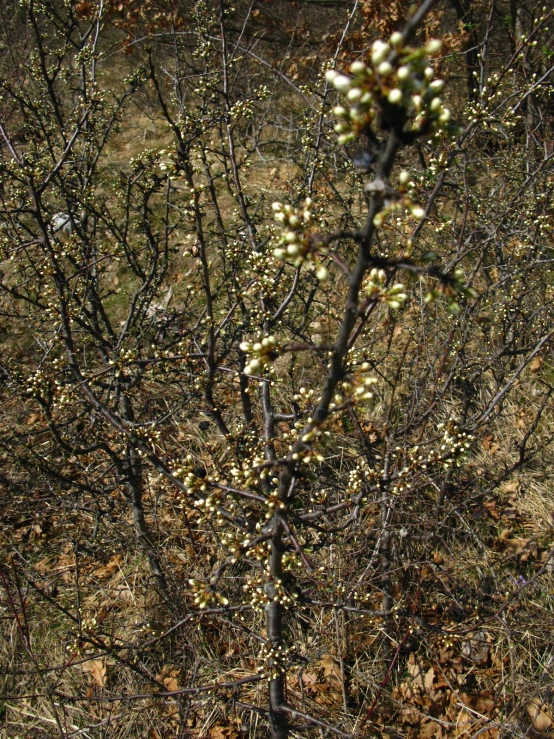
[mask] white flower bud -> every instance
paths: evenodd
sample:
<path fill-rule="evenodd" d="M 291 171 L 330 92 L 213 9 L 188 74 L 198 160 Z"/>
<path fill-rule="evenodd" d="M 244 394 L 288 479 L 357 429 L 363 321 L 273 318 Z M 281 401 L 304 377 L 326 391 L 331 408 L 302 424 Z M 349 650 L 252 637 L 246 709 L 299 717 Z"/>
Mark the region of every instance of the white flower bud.
<path fill-rule="evenodd" d="M 442 102 L 440 98 L 436 97 L 431 100 L 430 106 L 429 106 L 431 111 L 436 112 L 440 110 L 442 106 Z"/>
<path fill-rule="evenodd" d="M 409 182 L 410 178 L 410 175 L 408 171 L 401 171 L 399 175 L 399 182 L 401 185 L 405 185 Z"/>
<path fill-rule="evenodd" d="M 349 101 L 356 103 L 357 101 L 358 103 L 361 98 L 363 94 L 361 89 L 357 87 L 356 87 L 349 89 L 347 96 Z"/>
<path fill-rule="evenodd" d="M 301 223 L 300 219 L 296 215 L 292 215 L 289 219 L 289 225 L 293 228 L 297 228 L 299 227 Z"/>
<path fill-rule="evenodd" d="M 391 104 L 395 104 L 395 105 L 399 104 L 402 100 L 402 92 L 399 88 L 394 88 L 389 92 L 388 96 L 388 100 Z"/>
<path fill-rule="evenodd" d="M 377 66 L 386 59 L 390 51 L 389 45 L 381 40 L 378 40 L 373 43 L 372 48 L 372 61 L 373 65 Z"/>
<path fill-rule="evenodd" d="M 239 346 L 240 350 L 244 352 L 249 352 L 251 348 L 251 344 L 248 342 L 242 342 Z"/>
<path fill-rule="evenodd" d="M 410 67 L 407 65 L 402 65 L 397 71 L 397 77 L 399 81 L 405 81 L 410 77 L 411 71 Z"/>
<path fill-rule="evenodd" d="M 438 80 L 434 80 L 429 86 L 432 91 L 437 94 L 439 94 L 442 90 L 444 86 L 444 81 L 439 79 Z"/>
<path fill-rule="evenodd" d="M 274 251 L 274 257 L 279 260 L 283 260 L 286 255 L 286 250 L 282 248 L 276 248 Z"/>
<path fill-rule="evenodd" d="M 338 105 L 333 108 L 333 113 L 336 117 L 340 118 L 344 118 L 348 116 L 348 112 L 346 108 L 345 109 L 342 105 Z"/>
<path fill-rule="evenodd" d="M 403 44 L 403 37 L 401 33 L 399 32 L 395 32 L 391 35 L 390 39 L 390 43 L 395 49 Z"/>
<path fill-rule="evenodd" d="M 277 212 L 281 211 L 283 206 L 282 205 L 281 203 L 276 201 L 272 203 L 272 209 Z"/>
<path fill-rule="evenodd" d="M 294 244 L 290 244 L 287 248 L 287 254 L 290 256 L 295 256 L 299 253 L 298 247 Z"/>
<path fill-rule="evenodd" d="M 286 232 L 284 237 L 286 242 L 290 244 L 295 244 L 298 240 L 298 236 L 295 232 L 289 231 L 287 232 Z"/>
<path fill-rule="evenodd" d="M 440 123 L 446 123 L 450 120 L 451 116 L 451 112 L 448 108 L 444 108 L 438 119 Z"/>
<path fill-rule="evenodd" d="M 393 69 L 392 65 L 389 62 L 385 61 L 379 65 L 377 70 L 379 74 L 383 77 L 388 77 L 392 73 Z"/>
<path fill-rule="evenodd" d="M 433 79 L 434 74 L 434 70 L 432 67 L 428 66 L 429 67 L 426 67 L 424 71 L 424 75 L 425 79 L 429 81 Z"/>
<path fill-rule="evenodd" d="M 367 67 L 363 61 L 359 60 L 353 62 L 350 68 L 352 74 L 358 76 L 362 75 L 367 72 Z"/>
<path fill-rule="evenodd" d="M 354 139 L 355 137 L 354 133 L 350 132 L 351 133 L 345 133 L 339 136 L 338 138 L 338 142 L 340 145 L 344 145 L 348 143 Z"/>
<path fill-rule="evenodd" d="M 252 348 L 252 350 L 255 352 L 260 352 L 262 349 L 262 344 L 259 342 L 255 342 Z"/>
<path fill-rule="evenodd" d="M 426 53 L 432 55 L 436 54 L 441 51 L 442 46 L 442 42 L 437 39 L 432 39 L 427 42 L 425 47 Z"/>
<path fill-rule="evenodd" d="M 414 217 L 419 219 L 423 218 L 424 214 L 424 209 L 419 206 L 415 206 L 410 209 L 411 213 Z"/>
<path fill-rule="evenodd" d="M 325 79 L 330 83 L 333 84 L 334 80 L 338 75 L 339 73 L 335 70 L 328 70 L 325 75 Z"/>
<path fill-rule="evenodd" d="M 316 277 L 319 281 L 323 281 L 327 279 L 328 274 L 328 270 L 325 266 L 320 264 L 317 268 L 316 271 Z"/>
<path fill-rule="evenodd" d="M 337 74 L 337 76 L 333 79 L 332 83 L 336 89 L 340 92 L 346 93 L 350 90 L 352 82 L 350 78 L 345 75 Z"/>

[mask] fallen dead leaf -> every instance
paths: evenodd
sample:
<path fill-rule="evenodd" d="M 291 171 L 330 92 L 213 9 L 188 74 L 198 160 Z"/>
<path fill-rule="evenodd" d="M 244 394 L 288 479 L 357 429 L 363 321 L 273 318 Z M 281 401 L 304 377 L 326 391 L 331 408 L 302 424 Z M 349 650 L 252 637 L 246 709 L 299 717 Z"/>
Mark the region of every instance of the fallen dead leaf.
<path fill-rule="evenodd" d="M 105 687 L 107 681 L 106 666 L 102 660 L 91 660 L 82 664 L 82 671 L 89 673 L 95 683 L 99 687 Z"/>
<path fill-rule="evenodd" d="M 210 739 L 238 739 L 239 734 L 236 728 L 234 727 L 215 725 L 210 729 L 209 734 Z"/>
<path fill-rule="evenodd" d="M 425 689 L 429 691 L 433 689 L 433 685 L 435 677 L 435 671 L 433 667 L 430 667 L 428 671 L 425 673 L 424 680 L 424 685 Z"/>
<path fill-rule="evenodd" d="M 428 721 L 421 724 L 419 731 L 418 738 L 421 739 L 443 739 L 444 735 L 442 725 L 432 721 Z"/>
<path fill-rule="evenodd" d="M 407 668 L 409 674 L 411 678 L 412 685 L 423 689 L 424 685 L 424 670 L 421 664 L 417 662 L 415 657 L 413 653 L 411 653 L 408 659 Z"/>
<path fill-rule="evenodd" d="M 504 547 L 507 554 L 519 556 L 522 562 L 528 561 L 530 557 L 537 558 L 538 556 L 538 547 L 537 543 L 531 539 L 514 538 L 510 538 L 510 530 L 508 529 L 502 531 L 498 538 L 501 543 Z"/>
<path fill-rule="evenodd" d="M 331 691 L 331 698 L 337 702 L 342 700 L 342 681 L 341 670 L 336 658 L 331 655 L 324 655 L 320 662 L 321 667 L 323 668 L 325 679 Z"/>
<path fill-rule="evenodd" d="M 105 565 L 101 565 L 95 568 L 92 572 L 94 576 L 100 579 L 105 579 L 110 577 L 118 570 L 123 559 L 123 554 L 116 554 L 111 557 Z"/>
<path fill-rule="evenodd" d="M 550 732 L 554 725 L 554 716 L 550 708 L 537 697 L 530 702 L 527 707 L 527 712 L 530 719 L 535 730 L 542 733 Z"/>
<path fill-rule="evenodd" d="M 493 454 L 501 447 L 498 443 L 494 441 L 494 437 L 489 434 L 483 437 L 482 441 L 482 445 L 484 449 L 492 454 Z"/>

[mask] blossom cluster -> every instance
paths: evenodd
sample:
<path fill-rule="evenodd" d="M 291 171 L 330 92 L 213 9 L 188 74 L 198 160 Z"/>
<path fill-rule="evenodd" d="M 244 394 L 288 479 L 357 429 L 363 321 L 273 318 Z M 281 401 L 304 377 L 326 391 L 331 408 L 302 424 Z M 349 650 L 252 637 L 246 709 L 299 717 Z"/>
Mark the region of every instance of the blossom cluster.
<path fill-rule="evenodd" d="M 280 239 L 279 245 L 274 252 L 275 258 L 281 261 L 286 261 L 298 268 L 306 261 L 311 262 L 316 271 L 316 277 L 321 281 L 326 280 L 328 272 L 326 268 L 320 261 L 319 256 L 326 253 L 326 249 L 312 229 L 313 215 L 310 209 L 313 203 L 310 197 L 304 200 L 304 207 L 302 211 L 297 211 L 287 204 L 283 205 L 279 202 L 274 202 L 272 206 L 275 213 L 274 218 L 286 228 Z"/>
<path fill-rule="evenodd" d="M 262 644 L 259 656 L 262 663 L 258 669 L 258 673 L 269 680 L 277 679 L 281 674 L 285 673 L 290 662 L 290 656 L 294 651 L 294 647 L 284 647 L 280 645 L 273 646 L 269 644 Z"/>
<path fill-rule="evenodd" d="M 357 372 L 350 377 L 344 380 L 338 385 L 336 393 L 334 397 L 334 402 L 330 404 L 330 410 L 334 410 L 341 407 L 343 403 L 347 402 L 350 404 L 370 400 L 374 397 L 374 393 L 370 389 L 373 385 L 377 384 L 377 379 L 372 376 L 365 376 L 365 374 L 370 368 L 369 363 L 363 363 Z"/>
<path fill-rule="evenodd" d="M 424 47 L 417 48 L 405 46 L 402 33 L 394 32 L 387 43 L 379 39 L 372 44 L 371 63 L 367 64 L 361 60 L 356 61 L 350 66 L 351 77 L 334 70 L 327 70 L 326 79 L 340 92 L 346 94 L 349 106 L 338 105 L 332 110 L 339 121 L 335 128 L 339 136 L 339 143 L 345 144 L 352 140 L 367 128 L 380 112 L 386 118 L 398 118 L 399 113 L 412 122 L 409 128 L 415 134 L 431 132 L 448 126 L 451 115 L 449 109 L 445 107 L 440 95 L 444 85 L 443 80 L 434 79 L 434 70 L 427 60 L 440 52 L 441 42 L 435 39 L 429 40 Z"/>
<path fill-rule="evenodd" d="M 386 286 L 387 275 L 385 271 L 381 269 L 373 268 L 369 273 L 363 284 L 363 289 L 368 298 L 380 302 L 384 303 L 394 310 L 400 308 L 407 298 L 404 285 L 400 283 L 396 283 L 390 286 Z"/>
<path fill-rule="evenodd" d="M 263 338 L 259 342 L 252 343 L 245 341 L 240 344 L 240 350 L 251 355 L 252 355 L 247 365 L 244 370 L 244 374 L 249 375 L 256 374 L 263 370 L 277 358 L 279 351 L 279 345 L 277 340 L 272 334 Z"/>
<path fill-rule="evenodd" d="M 446 298 L 448 311 L 456 316 L 460 313 L 460 307 L 458 301 L 458 296 L 477 298 L 477 292 L 472 288 L 467 286 L 464 279 L 463 271 L 458 269 L 446 276 L 446 279 L 442 281 L 434 288 L 425 295 L 424 301 L 427 303 L 433 302 L 441 295 Z"/>
<path fill-rule="evenodd" d="M 404 466 L 398 471 L 397 482 L 391 490 L 394 495 L 408 492 L 413 486 L 406 479 L 414 473 L 422 472 L 438 466 L 447 471 L 452 468 L 461 466 L 473 441 L 474 436 L 461 430 L 451 421 L 447 424 L 438 424 L 437 428 L 442 434 L 442 443 L 439 449 L 433 450 L 426 456 L 418 454 L 419 447 L 415 446 L 405 454 L 401 448 L 397 446 L 395 456 L 405 456 Z"/>
<path fill-rule="evenodd" d="M 197 579 L 189 579 L 189 584 L 194 595 L 194 604 L 200 609 L 206 609 L 211 604 L 219 604 L 225 607 L 229 605 L 229 600 L 224 596 L 216 591 L 209 585 Z"/>

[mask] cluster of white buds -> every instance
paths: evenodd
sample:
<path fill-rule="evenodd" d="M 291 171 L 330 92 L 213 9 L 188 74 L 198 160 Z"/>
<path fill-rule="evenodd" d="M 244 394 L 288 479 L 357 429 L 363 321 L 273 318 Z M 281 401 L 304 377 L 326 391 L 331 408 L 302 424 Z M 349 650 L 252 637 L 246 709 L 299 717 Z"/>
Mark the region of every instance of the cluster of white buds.
<path fill-rule="evenodd" d="M 369 389 L 378 382 L 376 378 L 372 376 L 365 376 L 365 374 L 370 368 L 369 363 L 365 362 L 359 367 L 359 371 L 354 374 L 343 381 L 338 385 L 337 392 L 334 397 L 334 402 L 330 404 L 330 410 L 333 410 L 345 403 L 354 404 L 361 401 L 367 401 L 373 399 L 374 393 Z"/>
<path fill-rule="evenodd" d="M 43 397 L 48 390 L 49 386 L 49 381 L 47 375 L 43 370 L 39 369 L 27 379 L 26 393 L 35 397 Z"/>
<path fill-rule="evenodd" d="M 205 609 L 212 604 L 218 604 L 225 607 L 229 605 L 229 600 L 224 596 L 216 591 L 206 583 L 196 579 L 189 579 L 189 584 L 194 595 L 194 604 L 201 610 Z"/>
<path fill-rule="evenodd" d="M 424 472 L 438 466 L 447 471 L 452 468 L 461 466 L 466 456 L 474 436 L 458 429 L 453 421 L 446 424 L 438 424 L 437 429 L 443 430 L 443 442 L 439 449 L 431 451 L 426 457 L 418 453 L 419 447 L 414 447 L 406 453 L 398 446 L 394 456 L 402 456 L 405 460 L 405 466 L 398 473 L 398 480 L 391 490 L 392 493 L 397 495 L 409 491 L 412 486 L 407 479 L 410 475 L 419 472 Z"/>
<path fill-rule="evenodd" d="M 366 194 L 371 195 L 376 192 L 380 193 L 383 199 L 383 204 L 381 209 L 374 217 L 373 222 L 377 227 L 381 227 L 385 221 L 392 213 L 404 210 L 408 211 L 414 218 L 421 219 L 425 214 L 424 209 L 413 200 L 409 191 L 409 186 L 413 185 L 409 172 L 405 171 L 401 171 L 398 180 L 398 186 L 396 190 L 392 188 L 380 178 L 377 178 L 365 185 L 364 190 Z"/>
<path fill-rule="evenodd" d="M 346 94 L 349 104 L 349 108 L 339 105 L 332 110 L 340 122 L 335 127 L 341 144 L 346 144 L 357 136 L 372 123 L 379 110 L 388 118 L 395 115 L 394 109 L 402 108 L 406 118 L 411 121 L 410 130 L 415 133 L 427 133 L 447 127 L 451 116 L 450 111 L 444 107 L 440 94 L 444 85 L 443 80 L 434 80 L 434 71 L 427 60 L 440 52 L 441 42 L 435 39 L 429 40 L 423 48 L 406 47 L 401 33 L 394 32 L 387 43 L 379 39 L 373 43 L 370 65 L 358 59 L 350 66 L 352 77 L 330 69 L 326 74 L 326 79 L 340 92 Z"/>
<path fill-rule="evenodd" d="M 280 498 L 277 490 L 274 490 L 269 493 L 267 502 L 266 504 L 268 509 L 265 515 L 267 519 L 271 519 L 276 509 L 285 509 L 285 503 Z"/>
<path fill-rule="evenodd" d="M 276 679 L 285 672 L 290 662 L 290 655 L 295 651 L 293 647 L 285 648 L 280 645 L 276 646 L 262 645 L 258 658 L 263 662 L 258 668 L 257 672 L 261 675 L 269 680 Z"/>
<path fill-rule="evenodd" d="M 264 479 L 266 470 L 262 470 L 258 471 L 256 468 L 264 464 L 264 457 L 255 454 L 247 461 L 242 462 L 241 467 L 235 466 L 231 468 L 230 473 L 232 477 L 239 481 L 245 486 L 250 486 L 257 483 L 259 479 Z"/>
<path fill-rule="evenodd" d="M 301 452 L 295 452 L 291 455 L 293 460 L 303 462 L 304 464 L 308 464 L 312 462 L 319 463 L 324 462 L 324 456 L 312 449 L 308 449 Z M 307 434 L 303 435 L 303 439 L 306 438 Z"/>
<path fill-rule="evenodd" d="M 250 549 L 252 543 L 250 538 L 242 532 L 232 531 L 221 535 L 221 544 L 233 555 L 231 561 L 234 565 L 243 553 L 249 550 L 249 555 L 261 561 L 265 558 L 266 553 L 262 544 L 256 546 Z"/>
<path fill-rule="evenodd" d="M 297 211 L 288 204 L 284 205 L 279 202 L 273 202 L 274 219 L 284 226 L 285 230 L 279 241 L 280 246 L 273 251 L 276 259 L 287 262 L 298 268 L 308 260 L 315 269 L 316 277 L 321 281 L 325 280 L 328 275 L 327 269 L 320 261 L 319 257 L 327 251 L 312 227 L 313 215 L 310 209 L 313 204 L 311 197 L 304 200 L 304 207 L 302 211 Z"/>
<path fill-rule="evenodd" d="M 392 309 L 398 309 L 403 305 L 407 298 L 404 285 L 400 283 L 396 283 L 391 286 L 386 286 L 387 275 L 385 271 L 381 269 L 373 268 L 364 281 L 363 286 L 363 290 L 368 298 L 384 303 Z"/>
<path fill-rule="evenodd" d="M 272 603 L 278 603 L 286 609 L 293 605 L 298 596 L 296 593 L 288 594 L 281 579 L 274 579 L 268 580 L 262 576 L 248 578 L 243 588 L 245 592 L 250 593 L 250 605 L 255 608 L 260 610 L 265 608 Z M 272 547 L 268 542 L 268 550 Z"/>
<path fill-rule="evenodd" d="M 280 348 L 277 340 L 273 335 L 269 335 L 252 344 L 246 341 L 241 343 L 239 348 L 244 352 L 253 355 L 244 370 L 244 374 L 249 375 L 257 374 L 262 371 L 278 357 Z"/>
<path fill-rule="evenodd" d="M 84 616 L 81 618 L 80 631 L 79 635 L 74 635 L 70 642 L 66 646 L 66 650 L 72 653 L 76 652 L 81 653 L 90 653 L 94 651 L 93 645 L 87 640 L 82 638 L 84 634 L 93 634 L 98 626 L 98 622 L 96 616 Z M 88 644 L 87 648 L 84 647 Z"/>
<path fill-rule="evenodd" d="M 424 298 L 425 303 L 432 303 L 440 296 L 446 298 L 448 311 L 456 316 L 460 314 L 460 307 L 458 301 L 458 296 L 473 298 L 477 297 L 477 292 L 472 288 L 467 286 L 465 282 L 463 271 L 458 269 L 447 275 L 445 280 L 440 282 L 437 286 L 426 294 Z"/>
<path fill-rule="evenodd" d="M 195 461 L 192 455 L 187 455 L 184 466 L 174 469 L 174 475 L 183 478 L 188 489 L 192 492 L 204 493 L 208 488 L 205 481 L 206 473 Z"/>
<path fill-rule="evenodd" d="M 220 501 L 219 500 L 221 494 L 220 491 L 214 491 L 205 498 L 200 498 L 196 500 L 194 504 L 198 509 L 203 510 L 203 514 L 211 514 L 215 513 L 218 509 Z M 203 486 L 203 487 L 205 491 L 205 486 Z"/>
<path fill-rule="evenodd" d="M 167 172 L 170 174 L 175 175 L 177 172 L 177 164 L 176 164 L 174 152 L 169 152 L 163 149 L 158 152 L 159 160 L 159 167 L 162 172 Z"/>
<path fill-rule="evenodd" d="M 294 401 L 302 403 L 306 407 L 314 399 L 315 393 L 314 389 L 306 389 L 305 387 L 301 387 L 298 392 L 298 393 L 293 396 Z"/>
<path fill-rule="evenodd" d="M 362 492 L 364 484 L 368 482 L 368 476 L 373 478 L 373 475 L 367 475 L 370 471 L 366 462 L 361 462 L 354 467 L 349 473 L 348 477 L 347 494 L 353 497 L 358 495 Z"/>

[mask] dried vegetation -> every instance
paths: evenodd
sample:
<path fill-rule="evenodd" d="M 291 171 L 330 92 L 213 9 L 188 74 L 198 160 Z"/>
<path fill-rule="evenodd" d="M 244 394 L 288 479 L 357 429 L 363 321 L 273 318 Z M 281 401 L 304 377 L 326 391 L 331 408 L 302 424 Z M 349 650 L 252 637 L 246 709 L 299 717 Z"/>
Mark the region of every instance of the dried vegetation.
<path fill-rule="evenodd" d="M 552 12 L 533 2 L 425 2 L 422 17 L 402 3 L 348 2 L 208 2 L 34 0 L 2 8 L 0 50 L 0 506 L 0 735 L 7 738 L 243 739 L 326 736 L 486 739 L 553 736 L 554 460 L 553 287 Z M 447 81 L 438 103 L 424 97 L 434 75 Z M 396 34 L 385 51 L 373 41 Z"/>

